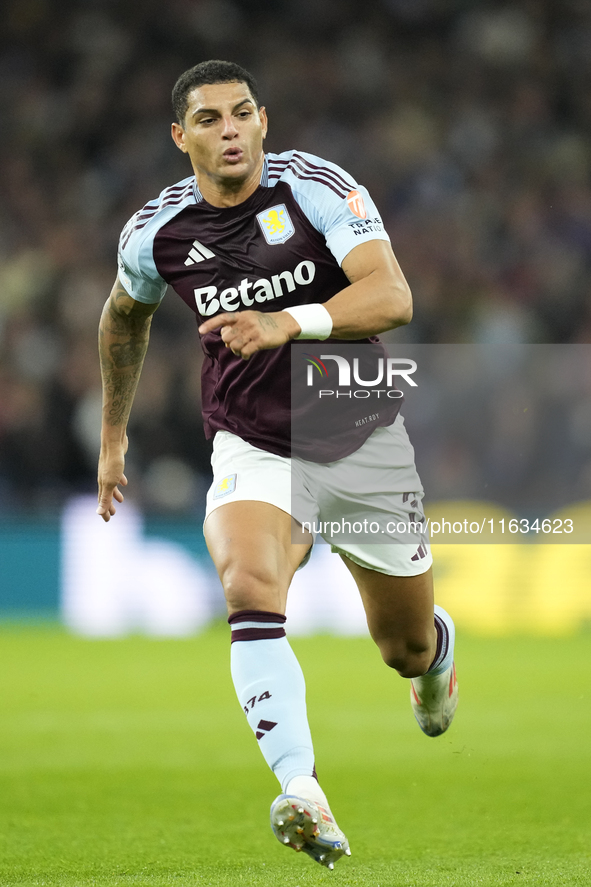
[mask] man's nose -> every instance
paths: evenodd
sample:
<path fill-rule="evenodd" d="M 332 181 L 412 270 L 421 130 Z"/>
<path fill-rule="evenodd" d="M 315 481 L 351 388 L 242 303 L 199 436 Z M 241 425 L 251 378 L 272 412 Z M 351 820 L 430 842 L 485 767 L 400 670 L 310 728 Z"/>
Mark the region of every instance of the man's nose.
<path fill-rule="evenodd" d="M 233 116 L 229 115 L 223 118 L 223 129 L 222 134 L 223 138 L 234 138 L 238 134 L 238 130 L 235 123 Z"/>

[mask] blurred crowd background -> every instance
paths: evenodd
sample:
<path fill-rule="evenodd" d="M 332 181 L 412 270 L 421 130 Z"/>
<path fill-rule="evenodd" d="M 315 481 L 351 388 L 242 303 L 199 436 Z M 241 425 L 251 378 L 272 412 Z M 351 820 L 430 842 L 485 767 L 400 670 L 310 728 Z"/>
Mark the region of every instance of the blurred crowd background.
<path fill-rule="evenodd" d="M 100 393 L 96 332 L 100 312 L 115 277 L 118 234 L 129 216 L 168 185 L 191 173 L 187 161 L 170 140 L 170 91 L 180 72 L 206 58 L 227 58 L 243 64 L 255 74 L 271 121 L 268 150 L 302 149 L 339 163 L 373 193 L 415 297 L 414 323 L 391 338 L 402 343 L 528 343 L 591 344 L 591 5 L 585 0 L 513 0 L 507 3 L 460 0 L 171 0 L 3 0 L 0 29 L 0 511 L 49 514 L 70 495 L 94 490 Z M 208 452 L 199 414 L 200 351 L 193 314 L 170 292 L 155 317 L 152 340 L 132 417 L 128 473 L 141 506 L 163 512 L 190 513 L 202 507 L 202 493 L 208 482 Z M 577 445 L 590 466 L 591 414 L 577 402 Z M 507 434 L 507 422 L 478 423 L 486 437 Z M 437 412 L 437 427 L 453 438 L 454 414 Z M 530 437 L 543 432 L 553 418 L 542 414 Z M 440 473 L 426 465 L 434 498 Z M 461 494 L 475 495 L 467 480 Z"/>

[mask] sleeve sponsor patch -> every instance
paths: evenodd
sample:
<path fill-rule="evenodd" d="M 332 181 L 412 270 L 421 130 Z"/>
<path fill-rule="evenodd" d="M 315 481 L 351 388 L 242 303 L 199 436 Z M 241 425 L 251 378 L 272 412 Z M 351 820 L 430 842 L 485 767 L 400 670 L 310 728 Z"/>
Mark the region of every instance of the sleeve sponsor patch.
<path fill-rule="evenodd" d="M 366 219 L 367 215 L 362 195 L 355 189 L 349 192 L 346 199 L 349 208 L 359 219 Z"/>
<path fill-rule="evenodd" d="M 349 222 L 349 226 L 353 231 L 355 235 L 361 235 L 376 232 L 383 232 L 383 224 L 381 218 L 376 217 L 372 219 L 368 218 L 360 221 Z"/>

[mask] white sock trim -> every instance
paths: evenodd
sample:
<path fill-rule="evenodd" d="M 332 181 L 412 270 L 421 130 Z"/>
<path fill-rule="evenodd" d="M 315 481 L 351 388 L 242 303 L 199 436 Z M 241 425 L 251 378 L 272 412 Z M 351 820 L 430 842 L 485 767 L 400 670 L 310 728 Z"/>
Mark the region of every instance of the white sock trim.
<path fill-rule="evenodd" d="M 434 617 L 435 623 L 442 635 L 442 643 L 440 653 L 436 660 L 432 664 L 428 672 L 424 677 L 428 675 L 434 677 L 443 673 L 452 665 L 454 657 L 455 631 L 455 627 L 452 618 L 444 609 L 435 604 L 434 613 Z"/>

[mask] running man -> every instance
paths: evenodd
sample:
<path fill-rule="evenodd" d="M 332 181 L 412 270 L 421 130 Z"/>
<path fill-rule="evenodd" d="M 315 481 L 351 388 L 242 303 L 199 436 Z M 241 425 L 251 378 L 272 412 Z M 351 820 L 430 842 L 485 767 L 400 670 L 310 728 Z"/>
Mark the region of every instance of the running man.
<path fill-rule="evenodd" d="M 268 121 L 252 75 L 233 63 L 208 60 L 183 73 L 174 87 L 172 139 L 190 161 L 195 174 L 168 188 L 131 218 L 121 234 L 118 276 L 101 318 L 99 340 L 104 396 L 98 514 L 108 522 L 123 498 L 126 428 L 149 339 L 151 319 L 169 283 L 196 315 L 204 354 L 202 400 L 206 436 L 214 438 L 213 482 L 208 494 L 204 534 L 226 595 L 231 631 L 231 670 L 236 693 L 267 763 L 278 778 L 282 792 L 271 806 L 271 826 L 278 840 L 331 869 L 342 855 L 350 855 L 348 840 L 337 825 L 316 776 L 313 747 L 307 719 L 304 676 L 284 633 L 286 598 L 293 575 L 309 555 L 312 539 L 303 532 L 292 541 L 290 433 L 290 344 L 292 340 L 370 342 L 370 337 L 411 321 L 411 295 L 369 193 L 337 165 L 295 150 L 269 155 L 262 150 Z M 419 537 L 411 544 L 334 544 L 358 585 L 372 636 L 386 664 L 410 681 L 411 703 L 421 729 L 432 737 L 446 731 L 458 701 L 453 660 L 454 626 L 449 614 L 434 605 L 430 548 Z M 375 423 L 362 423 L 343 453 L 332 453 L 322 462 L 298 462 L 310 500 L 306 505 L 323 519 L 347 499 L 347 508 L 372 509 L 372 500 L 352 504 L 349 479 L 365 466 L 377 463 L 381 481 L 387 475 L 392 514 L 403 520 L 421 513 L 422 488 L 401 417 L 390 408 Z"/>

